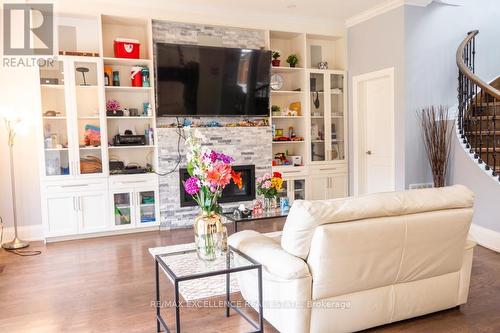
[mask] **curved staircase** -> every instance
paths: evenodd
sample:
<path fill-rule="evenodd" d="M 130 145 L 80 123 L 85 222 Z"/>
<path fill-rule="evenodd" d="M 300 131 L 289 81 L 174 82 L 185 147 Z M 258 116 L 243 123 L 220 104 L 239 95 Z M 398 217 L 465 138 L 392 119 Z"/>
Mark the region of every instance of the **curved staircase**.
<path fill-rule="evenodd" d="M 489 84 L 480 79 L 475 73 L 476 36 L 480 33 L 476 30 L 470 32 L 458 48 L 456 56 L 456 60 L 459 71 L 458 99 L 459 101 L 458 128 L 461 139 L 479 164 L 485 164 L 485 169 L 500 181 L 500 86 L 500 77 Z"/>

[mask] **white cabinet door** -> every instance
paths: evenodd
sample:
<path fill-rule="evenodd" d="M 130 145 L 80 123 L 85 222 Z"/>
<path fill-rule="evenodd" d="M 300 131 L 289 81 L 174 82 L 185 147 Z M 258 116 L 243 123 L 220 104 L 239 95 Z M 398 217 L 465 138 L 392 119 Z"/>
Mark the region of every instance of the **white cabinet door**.
<path fill-rule="evenodd" d="M 158 192 L 151 188 L 142 188 L 135 190 L 134 194 L 136 218 L 136 227 L 150 226 L 159 222 L 158 206 Z"/>
<path fill-rule="evenodd" d="M 327 198 L 328 182 L 328 177 L 326 176 L 311 176 L 309 179 L 309 191 L 308 200 L 323 200 Z"/>
<path fill-rule="evenodd" d="M 341 173 L 334 174 L 330 174 L 315 176 L 311 176 L 309 179 L 309 189 L 308 193 L 309 195 L 308 200 L 325 200 L 330 199 L 343 198 L 347 196 L 348 194 L 347 188 L 348 184 L 348 179 L 347 174 Z"/>
<path fill-rule="evenodd" d="M 62 236 L 76 234 L 78 231 L 77 197 L 76 195 L 68 194 L 60 194 L 58 195 L 54 195 L 48 196 L 46 200 L 47 210 L 48 232 L 48 236 Z"/>
<path fill-rule="evenodd" d="M 111 221 L 110 226 L 114 229 L 123 229 L 134 228 L 136 223 L 135 210 L 135 193 L 131 190 L 123 189 L 125 190 L 112 190 L 110 193 L 110 201 Z"/>
<path fill-rule="evenodd" d="M 82 194 L 78 197 L 78 205 L 80 225 L 80 232 L 83 233 L 105 231 L 107 226 L 107 192 L 103 191 L 95 191 Z"/>
<path fill-rule="evenodd" d="M 347 189 L 348 183 L 348 179 L 347 174 L 336 174 L 329 176 L 327 181 L 328 185 L 327 195 L 327 199 L 331 199 L 342 198 L 346 197 L 348 192 Z"/>

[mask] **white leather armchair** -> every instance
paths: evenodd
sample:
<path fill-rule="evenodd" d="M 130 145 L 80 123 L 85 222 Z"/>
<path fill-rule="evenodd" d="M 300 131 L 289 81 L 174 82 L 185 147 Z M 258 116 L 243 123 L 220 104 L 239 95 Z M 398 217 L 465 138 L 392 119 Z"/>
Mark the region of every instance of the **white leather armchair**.
<path fill-rule="evenodd" d="M 352 332 L 461 305 L 467 302 L 474 243 L 466 242 L 473 211 L 473 193 L 463 186 L 452 187 L 377 194 L 360 197 L 322 201 L 295 201 L 285 224 L 281 238 L 271 238 L 254 231 L 242 231 L 229 237 L 229 244 L 252 257 L 263 265 L 264 318 L 283 333 L 304 332 Z M 256 279 L 252 271 L 237 274 L 243 297 L 252 304 L 256 304 L 257 294 Z"/>

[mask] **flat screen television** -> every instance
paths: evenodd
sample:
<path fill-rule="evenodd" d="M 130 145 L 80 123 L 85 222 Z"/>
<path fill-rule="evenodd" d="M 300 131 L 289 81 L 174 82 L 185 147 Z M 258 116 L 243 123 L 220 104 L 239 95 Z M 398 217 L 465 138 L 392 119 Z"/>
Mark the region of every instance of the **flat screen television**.
<path fill-rule="evenodd" d="M 271 51 L 265 50 L 245 49 L 157 43 L 156 47 L 157 101 L 157 115 L 161 117 L 176 116 L 269 116 L 269 100 Z"/>

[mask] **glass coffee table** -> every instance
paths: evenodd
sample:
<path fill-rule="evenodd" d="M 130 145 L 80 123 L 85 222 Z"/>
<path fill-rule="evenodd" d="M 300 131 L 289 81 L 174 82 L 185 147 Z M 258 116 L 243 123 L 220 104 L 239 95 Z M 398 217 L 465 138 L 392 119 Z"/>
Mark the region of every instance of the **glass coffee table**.
<path fill-rule="evenodd" d="M 282 212 L 282 211 L 278 209 L 270 212 L 265 212 L 261 214 L 257 215 L 253 215 L 253 214 L 248 217 L 238 217 L 233 214 L 233 212 L 226 212 L 222 214 L 223 216 L 229 220 L 234 223 L 234 230 L 235 234 L 237 231 L 237 227 L 238 223 L 254 221 L 269 219 L 282 218 L 287 217 L 289 212 Z"/>
<path fill-rule="evenodd" d="M 181 325 L 180 312 L 181 304 L 180 300 L 179 283 L 186 281 L 205 278 L 220 275 L 225 275 L 225 300 L 224 305 L 226 312 L 226 317 L 230 317 L 230 308 L 240 314 L 255 330 L 251 332 L 264 332 L 263 322 L 262 279 L 262 266 L 257 262 L 248 256 L 233 247 L 229 246 L 227 252 L 223 254 L 213 261 L 209 262 L 199 259 L 195 250 L 190 250 L 172 253 L 155 255 L 156 300 L 156 309 L 157 333 L 163 329 L 167 332 L 174 332 L 168 326 L 161 314 L 160 285 L 160 267 L 172 283 L 174 287 L 175 315 L 175 332 L 181 332 Z M 231 301 L 230 295 L 231 291 L 230 274 L 250 270 L 256 270 L 258 282 L 258 306 L 259 318 L 257 323 L 254 321 Z"/>

